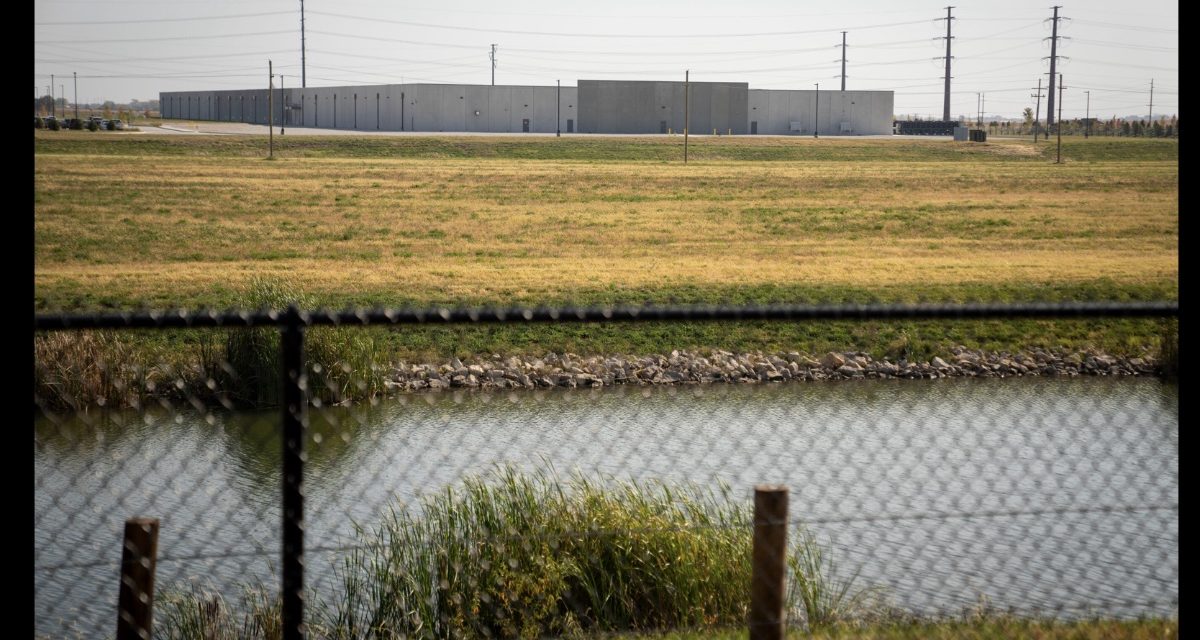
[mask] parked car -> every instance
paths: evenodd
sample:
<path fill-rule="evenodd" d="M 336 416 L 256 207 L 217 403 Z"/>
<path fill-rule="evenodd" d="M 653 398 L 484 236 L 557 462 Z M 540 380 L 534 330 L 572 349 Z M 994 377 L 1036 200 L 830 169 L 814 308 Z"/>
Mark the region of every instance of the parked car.
<path fill-rule="evenodd" d="M 122 130 L 126 129 L 126 125 L 121 119 L 117 119 L 112 120 L 113 127 L 117 130 Z"/>

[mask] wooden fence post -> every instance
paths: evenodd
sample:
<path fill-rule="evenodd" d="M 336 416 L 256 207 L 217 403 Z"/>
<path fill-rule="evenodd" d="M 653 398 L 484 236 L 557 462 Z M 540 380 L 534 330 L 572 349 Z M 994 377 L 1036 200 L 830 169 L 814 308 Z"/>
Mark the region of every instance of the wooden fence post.
<path fill-rule="evenodd" d="M 786 595 L 786 562 L 788 487 L 781 485 L 757 485 L 755 489 L 755 503 L 753 537 L 751 601 L 749 628 L 750 640 L 780 640 L 785 637 L 786 617 L 785 605 Z"/>
<path fill-rule="evenodd" d="M 130 518 L 125 522 L 120 574 L 117 640 L 150 640 L 152 636 L 152 621 L 156 559 L 159 524 L 158 518 Z"/>

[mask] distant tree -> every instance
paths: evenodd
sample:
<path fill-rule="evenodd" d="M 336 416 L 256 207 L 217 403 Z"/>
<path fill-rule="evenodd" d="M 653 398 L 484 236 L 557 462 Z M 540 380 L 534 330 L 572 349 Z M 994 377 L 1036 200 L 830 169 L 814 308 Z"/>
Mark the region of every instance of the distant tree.
<path fill-rule="evenodd" d="M 35 129 L 40 129 L 44 128 L 44 123 L 43 119 L 39 116 L 35 116 Z"/>
<path fill-rule="evenodd" d="M 1034 113 L 1032 108 L 1026 107 L 1023 111 L 1024 124 L 1027 126 L 1031 126 L 1033 122 L 1034 117 Z"/>
<path fill-rule="evenodd" d="M 56 131 L 60 130 L 60 125 L 57 119 L 53 119 L 48 121 L 48 128 L 51 130 Z"/>
<path fill-rule="evenodd" d="M 1164 133 L 1164 129 L 1163 124 L 1159 121 L 1154 121 L 1152 129 L 1154 137 L 1163 137 Z"/>

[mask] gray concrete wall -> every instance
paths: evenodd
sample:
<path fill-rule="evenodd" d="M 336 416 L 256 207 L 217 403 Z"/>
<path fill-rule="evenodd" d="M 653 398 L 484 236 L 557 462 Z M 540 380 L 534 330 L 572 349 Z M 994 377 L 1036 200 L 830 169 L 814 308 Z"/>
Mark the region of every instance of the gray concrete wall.
<path fill-rule="evenodd" d="M 522 132 L 527 119 L 530 132 L 553 133 L 557 130 L 568 131 L 567 121 L 577 122 L 577 88 L 568 86 L 557 87 L 415 84 L 275 89 L 275 122 L 293 127 L 311 127 L 362 130 L 449 132 Z M 172 118 L 242 122 L 267 124 L 267 94 L 265 90 L 161 93 L 160 98 L 164 117 Z"/>
<path fill-rule="evenodd" d="M 576 132 L 658 134 L 665 128 L 678 133 L 684 129 L 684 82 L 580 80 L 577 87 L 561 87 L 561 103 L 555 104 L 560 92 L 553 86 L 402 84 L 341 87 L 275 89 L 274 121 L 291 127 L 314 127 L 369 131 L 484 132 L 521 133 L 526 119 L 531 133 L 567 132 L 570 119 Z M 813 90 L 750 90 L 745 83 L 693 83 L 689 100 L 691 133 L 745 134 L 751 132 L 751 122 L 757 122 L 758 135 L 813 135 Z M 892 133 L 893 91 L 820 91 L 816 126 L 821 135 L 872 135 Z M 160 93 L 163 117 L 267 124 L 267 90 L 235 90 Z M 799 131 L 791 131 L 790 122 L 800 122 Z"/>
<path fill-rule="evenodd" d="M 819 135 L 880 135 L 892 133 L 894 91 L 820 91 L 814 103 L 815 90 L 750 90 L 748 121 L 757 122 L 757 133 L 761 135 L 812 135 L 815 127 Z M 799 123 L 799 131 L 792 130 L 791 122 Z"/>
<path fill-rule="evenodd" d="M 580 80 L 578 84 L 580 105 L 578 130 L 585 133 L 663 133 L 664 128 L 679 132 L 685 127 L 685 102 L 691 132 L 711 134 L 714 129 L 723 134 L 742 134 L 747 132 L 747 111 L 748 83 L 688 82 L 690 94 L 685 101 L 685 83 L 670 81 L 626 81 Z"/>

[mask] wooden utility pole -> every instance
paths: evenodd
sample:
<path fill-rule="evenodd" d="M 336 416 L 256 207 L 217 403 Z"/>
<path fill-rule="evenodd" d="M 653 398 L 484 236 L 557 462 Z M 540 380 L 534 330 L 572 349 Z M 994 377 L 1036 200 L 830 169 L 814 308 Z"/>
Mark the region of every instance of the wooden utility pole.
<path fill-rule="evenodd" d="M 1062 114 L 1062 92 L 1064 88 L 1063 83 L 1062 76 L 1060 73 L 1059 78 L 1059 102 L 1058 125 L 1056 129 L 1057 133 L 1056 165 L 1057 164 L 1061 163 L 1061 142 Z"/>
<path fill-rule="evenodd" d="M 684 149 L 684 159 L 685 165 L 688 161 L 688 142 L 690 110 L 689 109 L 690 81 L 690 70 L 685 70 L 685 115 L 684 138 L 685 142 Z"/>
<path fill-rule="evenodd" d="M 751 604 L 749 624 L 749 636 L 751 640 L 783 640 L 786 630 L 786 567 L 787 545 L 788 487 L 781 485 L 760 485 L 755 487 L 755 500 L 753 529 Z"/>
<path fill-rule="evenodd" d="M 1033 95 L 1036 99 L 1035 117 L 1033 123 L 1034 142 L 1038 142 L 1040 113 L 1040 101 L 1042 96 L 1041 81 L 1039 76 L 1038 81 L 1037 93 Z"/>
<path fill-rule="evenodd" d="M 268 114 L 269 136 L 269 158 L 273 158 L 273 63 L 269 59 L 269 74 L 268 97 Z"/>
<path fill-rule="evenodd" d="M 819 120 L 818 116 L 819 108 L 819 83 L 815 83 L 814 100 L 814 139 L 818 138 Z"/>
<path fill-rule="evenodd" d="M 842 42 L 841 47 L 842 51 L 841 64 L 841 90 L 843 93 L 846 89 L 846 33 L 848 32 L 842 31 Z"/>

